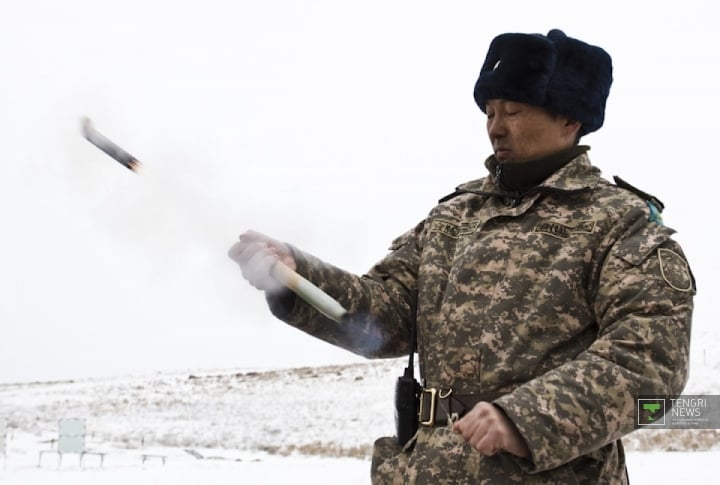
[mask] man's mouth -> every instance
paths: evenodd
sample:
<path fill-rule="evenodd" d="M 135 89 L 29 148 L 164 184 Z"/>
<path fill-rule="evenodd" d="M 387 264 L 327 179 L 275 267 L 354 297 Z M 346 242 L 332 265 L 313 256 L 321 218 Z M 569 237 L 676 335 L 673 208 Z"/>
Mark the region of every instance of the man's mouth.
<path fill-rule="evenodd" d="M 494 150 L 495 154 L 495 158 L 499 160 L 502 160 L 508 157 L 510 153 L 510 150 L 506 148 L 500 147 L 499 147 Z"/>

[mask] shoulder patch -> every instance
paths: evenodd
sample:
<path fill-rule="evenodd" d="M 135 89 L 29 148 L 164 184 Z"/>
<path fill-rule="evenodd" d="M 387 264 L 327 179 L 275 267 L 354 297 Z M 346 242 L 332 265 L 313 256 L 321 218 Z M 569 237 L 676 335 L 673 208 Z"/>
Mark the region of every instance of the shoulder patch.
<path fill-rule="evenodd" d="M 669 286 L 678 291 L 687 292 L 692 290 L 693 283 L 688 264 L 683 257 L 674 251 L 664 248 L 659 248 L 657 252 L 658 256 L 661 274 L 663 278 Z"/>

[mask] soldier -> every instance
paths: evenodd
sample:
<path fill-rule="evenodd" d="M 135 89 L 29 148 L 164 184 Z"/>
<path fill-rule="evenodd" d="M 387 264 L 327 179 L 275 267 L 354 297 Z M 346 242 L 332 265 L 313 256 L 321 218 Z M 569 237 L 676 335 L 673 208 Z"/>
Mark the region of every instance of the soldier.
<path fill-rule="evenodd" d="M 318 338 L 371 358 L 398 357 L 411 351 L 410 330 L 415 325 L 422 384 L 418 433 L 401 449 L 391 437 L 376 440 L 371 474 L 373 483 L 464 484 L 479 483 L 628 483 L 621 437 L 633 431 L 636 395 L 679 395 L 687 381 L 690 331 L 695 283 L 682 250 L 672 238 L 673 230 L 661 224 L 659 213 L 663 207 L 657 199 L 619 180 L 610 184 L 591 163 L 580 137 L 601 128 L 612 78 L 611 57 L 602 49 L 552 30 L 547 35 L 507 33 L 493 39 L 474 89 L 475 100 L 487 117 L 487 130 L 494 152 L 486 161 L 486 177 L 463 184 L 431 210 L 426 219 L 391 243 L 390 252 L 362 277 L 347 273 L 289 245 L 249 230 L 229 251 L 251 284 L 264 291 L 273 315 Z M 338 299 L 356 317 L 343 325 L 334 324 L 268 277 L 273 263 L 280 260 Z"/>

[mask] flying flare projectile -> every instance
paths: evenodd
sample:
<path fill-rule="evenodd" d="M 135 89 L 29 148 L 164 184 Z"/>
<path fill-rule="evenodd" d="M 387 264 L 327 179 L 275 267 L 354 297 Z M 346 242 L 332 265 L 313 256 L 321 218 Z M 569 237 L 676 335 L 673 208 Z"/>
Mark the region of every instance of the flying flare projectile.
<path fill-rule="evenodd" d="M 83 135 L 88 141 L 107 154 L 115 160 L 127 168 L 137 173 L 142 165 L 136 158 L 123 149 L 118 145 L 97 131 L 89 118 L 85 117 L 82 121 L 82 131 Z"/>

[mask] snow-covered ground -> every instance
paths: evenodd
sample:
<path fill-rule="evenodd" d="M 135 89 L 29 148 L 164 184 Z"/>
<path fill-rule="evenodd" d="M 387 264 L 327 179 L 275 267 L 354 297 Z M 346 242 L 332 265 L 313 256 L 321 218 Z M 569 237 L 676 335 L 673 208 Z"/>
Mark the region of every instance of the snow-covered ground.
<path fill-rule="evenodd" d="M 19 467 L 9 464 L 6 471 L 0 471 L 0 483 L 11 485 L 92 485 L 100 484 L 115 485 L 215 485 L 239 484 L 243 485 L 272 484 L 366 485 L 370 483 L 368 471 L 369 461 L 353 459 L 340 459 L 309 457 L 255 457 L 240 461 L 194 461 L 190 458 L 177 457 L 163 466 L 157 463 L 141 466 L 137 460 L 121 464 L 108 464 L 102 468 L 87 466 L 81 470 L 76 463 L 70 463 L 59 470 L 52 466 L 41 469 L 30 466 Z M 720 453 L 704 452 L 675 452 L 671 453 L 653 452 L 635 452 L 628 455 L 632 485 L 689 484 L 718 484 L 717 465 Z"/>
<path fill-rule="evenodd" d="M 406 361 L 402 359 L 344 365 L 296 369 L 191 371 L 119 378 L 87 379 L 64 382 L 0 384 L 0 422 L 7 421 L 7 451 L 4 462 L 0 446 L 0 484 L 74 485 L 95 484 L 181 484 L 369 484 L 369 462 L 372 443 L 377 436 L 393 434 L 392 395 L 395 378 L 401 374 Z M 628 441 L 628 460 L 632 484 L 716 483 L 716 468 L 720 453 L 714 429 L 700 434 L 672 435 L 651 431 L 633 434 Z M 85 417 L 87 429 L 86 449 L 106 454 L 101 467 L 99 455 L 86 455 L 81 468 L 78 454 L 65 455 L 59 467 L 56 454 L 45 453 L 38 468 L 40 450 L 50 450 L 57 435 L 57 421 L 64 417 Z M 687 390 L 698 393 L 714 393 L 716 370 L 709 367 L 706 372 L 699 371 Z"/>

